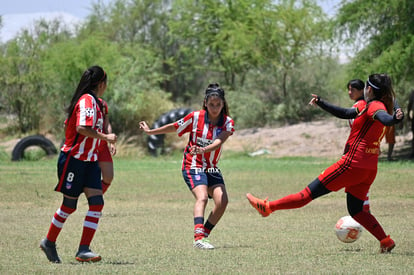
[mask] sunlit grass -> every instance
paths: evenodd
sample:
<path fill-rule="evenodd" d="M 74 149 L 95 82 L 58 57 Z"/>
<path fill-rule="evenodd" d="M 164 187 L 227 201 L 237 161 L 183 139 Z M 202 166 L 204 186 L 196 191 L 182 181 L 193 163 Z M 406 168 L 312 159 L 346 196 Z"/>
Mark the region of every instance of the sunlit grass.
<path fill-rule="evenodd" d="M 167 157 L 115 158 L 115 180 L 105 196 L 104 214 L 91 247 L 103 256 L 103 260 L 95 264 L 78 264 L 74 258 L 81 234 L 83 219 L 88 206 L 84 197 L 79 200 L 78 210 L 68 219 L 58 239 L 58 251 L 63 261 L 61 265 L 50 264 L 37 246 L 47 232 L 52 216 L 61 203 L 61 195 L 53 191 L 56 181 L 56 159 L 16 162 L 2 161 L 0 167 L 0 231 L 3 235 L 0 239 L 0 274 L 140 274 L 144 273 L 177 274 L 357 274 L 409 274 L 413 272 L 414 218 L 413 162 L 380 162 L 377 178 L 371 189 L 371 209 L 385 229 L 397 241 L 397 246 L 391 255 L 378 254 L 379 244 L 366 230 L 357 242 L 350 244 L 338 242 L 333 229 L 338 218 L 347 214 L 344 190 L 318 199 L 301 209 L 277 212 L 266 218 L 260 217 L 245 199 L 245 193 L 250 192 L 258 196 L 273 199 L 301 190 L 334 160 L 309 158 L 291 158 L 275 159 L 263 157 L 253 158 L 230 152 L 224 155 L 220 166 L 225 178 L 230 201 L 227 211 L 212 233 L 210 239 L 217 249 L 210 251 L 200 251 L 192 248 L 193 223 L 192 216 L 193 198 L 181 177 L 181 153 L 175 153 Z M 212 208 L 209 204 L 206 215 Z"/>

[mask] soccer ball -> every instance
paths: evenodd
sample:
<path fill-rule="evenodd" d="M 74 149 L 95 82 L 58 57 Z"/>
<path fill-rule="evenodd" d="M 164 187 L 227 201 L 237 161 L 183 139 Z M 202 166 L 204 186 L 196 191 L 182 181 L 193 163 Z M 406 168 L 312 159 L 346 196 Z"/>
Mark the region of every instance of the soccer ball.
<path fill-rule="evenodd" d="M 345 216 L 340 218 L 337 222 L 335 226 L 335 231 L 337 238 L 341 241 L 346 243 L 350 243 L 354 242 L 361 236 L 362 232 L 362 226 L 357 222 L 350 216 Z"/>

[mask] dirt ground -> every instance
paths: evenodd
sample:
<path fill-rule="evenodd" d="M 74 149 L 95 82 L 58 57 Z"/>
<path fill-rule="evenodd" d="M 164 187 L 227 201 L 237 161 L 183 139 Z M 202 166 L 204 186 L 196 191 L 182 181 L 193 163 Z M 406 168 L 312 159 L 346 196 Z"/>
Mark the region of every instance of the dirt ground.
<path fill-rule="evenodd" d="M 292 125 L 276 128 L 262 128 L 246 129 L 238 131 L 226 142 L 225 146 L 226 150 L 243 151 L 253 155 L 268 154 L 274 157 L 294 156 L 335 157 L 340 157 L 343 151 L 344 145 L 348 137 L 350 129 L 345 120 L 330 120 L 316 121 Z M 396 142 L 393 154 L 393 158 L 408 158 L 410 151 L 411 133 L 406 134 L 402 134 L 402 130 L 396 130 Z M 381 144 L 382 158 L 386 158 L 388 146 L 384 139 Z"/>
<path fill-rule="evenodd" d="M 252 156 L 265 154 L 271 157 L 298 156 L 327 157 L 337 158 L 341 156 L 345 142 L 348 136 L 350 129 L 346 121 L 335 119 L 327 119 L 327 120 L 302 123 L 275 128 L 256 128 L 237 130 L 235 132 L 224 145 L 224 150 L 243 152 Z M 411 151 L 411 133 L 403 134 L 401 130 L 397 130 L 396 142 L 393 154 L 393 158 L 398 159 L 407 159 Z M 10 140 L 4 141 L 2 137 L 0 145 L 9 155 L 19 140 Z M 383 139 L 381 146 L 382 154 L 380 158 L 386 158 L 386 154 L 388 146 Z M 174 146 L 184 148 L 187 139 L 183 137 Z M 50 136 L 46 136 L 56 144 L 59 143 Z"/>

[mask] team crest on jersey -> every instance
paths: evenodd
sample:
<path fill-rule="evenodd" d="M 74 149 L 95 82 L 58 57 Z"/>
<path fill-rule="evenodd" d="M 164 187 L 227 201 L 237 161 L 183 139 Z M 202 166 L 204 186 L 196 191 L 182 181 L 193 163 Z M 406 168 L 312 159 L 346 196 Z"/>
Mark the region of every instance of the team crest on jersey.
<path fill-rule="evenodd" d="M 66 189 L 69 190 L 71 189 L 72 185 L 70 182 L 66 182 Z"/>
<path fill-rule="evenodd" d="M 216 133 L 216 135 L 220 135 L 220 133 L 224 130 L 221 128 L 217 128 Z"/>
<path fill-rule="evenodd" d="M 89 117 L 93 117 L 94 116 L 94 112 L 93 108 L 86 108 L 85 111 L 86 116 Z"/>
<path fill-rule="evenodd" d="M 183 126 L 184 124 L 184 118 L 183 118 L 179 120 L 178 119 L 177 123 L 179 126 Z"/>

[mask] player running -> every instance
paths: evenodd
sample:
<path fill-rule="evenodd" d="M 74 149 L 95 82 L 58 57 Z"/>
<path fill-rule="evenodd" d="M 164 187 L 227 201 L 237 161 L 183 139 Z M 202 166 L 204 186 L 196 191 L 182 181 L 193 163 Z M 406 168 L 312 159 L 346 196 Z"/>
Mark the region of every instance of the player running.
<path fill-rule="evenodd" d="M 209 243 L 208 236 L 220 219 L 224 213 L 228 202 L 228 198 L 223 177 L 220 170 L 217 166 L 222 150 L 222 145 L 234 131 L 234 121 L 230 118 L 224 90 L 217 84 L 210 84 L 205 91 L 205 96 L 202 110 L 193 112 L 174 123 L 165 125 L 159 128 L 150 130 L 146 122 L 142 121 L 138 124 L 148 135 L 156 135 L 168 133 L 176 131 L 180 137 L 186 133 L 190 133 L 189 141 L 184 151 L 184 155 L 182 165 L 182 173 L 184 180 L 195 198 L 194 212 L 194 239 L 193 246 L 202 249 L 214 249 L 213 245 Z M 215 205 L 206 222 L 204 224 L 204 216 L 208 198 L 212 198 Z"/>
<path fill-rule="evenodd" d="M 341 159 L 329 167 L 324 171 L 304 189 L 298 193 L 289 195 L 275 201 L 261 200 L 248 193 L 247 198 L 252 206 L 265 218 L 276 210 L 300 208 L 319 197 L 344 188 L 347 195 L 347 205 L 349 214 L 379 240 L 381 253 L 389 252 L 395 247 L 395 243 L 384 231 L 382 227 L 372 214 L 363 210 L 364 201 L 371 185 L 376 177 L 380 143 L 385 133 L 385 126 L 393 125 L 400 122 L 404 115 L 400 108 L 393 112 L 393 104 L 395 96 L 389 76 L 385 74 L 371 74 L 368 79 L 365 86 L 364 95 L 367 105 L 359 114 L 355 108 L 343 108 L 329 104 L 314 94 L 309 104 L 316 105 L 337 116 L 346 119 L 354 118 L 350 134 L 346 143 L 344 153 Z"/>
<path fill-rule="evenodd" d="M 84 72 L 67 110 L 68 115 L 65 133 L 65 142 L 62 147 L 58 160 L 58 175 L 59 181 L 54 190 L 63 193 L 63 202 L 54 215 L 46 238 L 41 241 L 40 246 L 50 262 L 61 263 L 56 248 L 56 240 L 67 218 L 77 209 L 78 196 L 84 192 L 88 200 L 89 210 L 86 215 L 83 227 L 83 232 L 75 259 L 82 262 L 95 262 L 101 260 L 101 256 L 91 251 L 90 244 L 96 231 L 104 204 L 102 191 L 101 174 L 98 164 L 97 148 L 102 140 L 112 143 L 116 142 L 117 137 L 114 133 L 107 134 L 103 133 L 104 122 L 101 103 L 96 96 L 103 94 L 107 87 L 107 76 L 104 70 L 98 66 L 92 66 Z"/>

